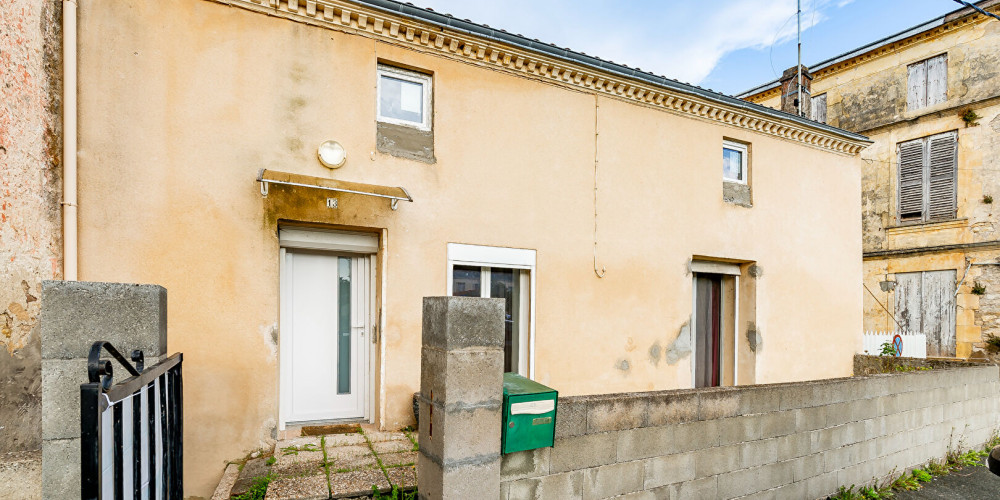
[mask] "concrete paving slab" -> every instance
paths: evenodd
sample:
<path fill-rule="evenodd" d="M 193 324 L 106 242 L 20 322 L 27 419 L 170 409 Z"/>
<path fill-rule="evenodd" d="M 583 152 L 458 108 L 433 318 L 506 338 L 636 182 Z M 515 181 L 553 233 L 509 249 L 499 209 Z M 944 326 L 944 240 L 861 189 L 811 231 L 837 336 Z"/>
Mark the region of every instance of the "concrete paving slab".
<path fill-rule="evenodd" d="M 341 460 L 345 460 L 362 456 L 371 455 L 371 449 L 366 445 L 349 445 L 351 446 L 327 447 L 326 451 L 328 460 L 334 463 Z"/>
<path fill-rule="evenodd" d="M 325 500 L 329 498 L 329 490 L 326 475 L 318 475 L 318 476 L 283 478 L 272 480 L 268 486 L 265 500 Z"/>
<path fill-rule="evenodd" d="M 398 440 L 378 442 L 373 442 L 372 447 L 376 453 L 380 455 L 384 454 L 404 452 L 413 450 L 413 444 L 408 439 L 403 441 Z"/>
<path fill-rule="evenodd" d="M 417 474 L 415 465 L 388 469 L 387 470 L 391 484 L 397 486 L 403 489 L 408 489 L 415 488 L 417 484 Z"/>
<path fill-rule="evenodd" d="M 415 464 L 417 460 L 417 452 L 411 451 L 406 451 L 406 452 L 382 454 L 379 455 L 379 459 L 382 461 L 383 466 L 387 468 L 403 466 L 413 464 Z"/>
<path fill-rule="evenodd" d="M 369 431 L 365 431 L 365 436 L 370 442 L 375 443 L 391 441 L 409 441 L 405 434 L 401 432 L 370 431 Z"/>
<path fill-rule="evenodd" d="M 324 473 L 322 466 L 323 454 L 321 451 L 301 451 L 294 454 L 286 454 L 278 453 L 274 455 L 275 461 L 271 466 L 271 470 L 273 474 L 279 477 L 310 476 Z"/>
<path fill-rule="evenodd" d="M 327 448 L 352 445 L 364 445 L 367 443 L 364 436 L 359 433 L 355 433 L 351 434 L 337 434 L 324 436 L 325 441 Z"/>
<path fill-rule="evenodd" d="M 366 469 L 335 474 L 330 475 L 331 495 L 334 498 L 347 498 L 367 495 L 371 493 L 373 486 L 381 490 L 391 488 L 384 473 L 379 469 Z"/>
<path fill-rule="evenodd" d="M 278 441 L 275 446 L 275 454 L 282 453 L 287 453 L 301 450 L 308 451 L 312 450 L 317 451 L 321 451 L 320 443 L 321 443 L 320 437 L 310 436 L 304 436 Z"/>

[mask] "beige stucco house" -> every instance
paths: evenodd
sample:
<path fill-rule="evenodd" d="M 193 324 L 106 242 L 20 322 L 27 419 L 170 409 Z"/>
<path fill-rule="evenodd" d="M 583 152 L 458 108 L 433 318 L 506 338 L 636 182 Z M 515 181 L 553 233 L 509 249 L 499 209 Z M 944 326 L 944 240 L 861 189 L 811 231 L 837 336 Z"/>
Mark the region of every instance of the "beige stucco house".
<path fill-rule="evenodd" d="M 862 328 L 861 193 L 863 136 L 624 66 L 411 6 L 384 0 L 205 0 L 80 2 L 73 53 L 78 56 L 76 102 L 66 103 L 76 122 L 75 175 L 65 176 L 66 252 L 56 274 L 80 280 L 161 283 L 169 292 L 169 350 L 184 352 L 186 494 L 208 496 L 225 464 L 310 421 L 367 420 L 385 429 L 412 425 L 411 396 L 419 388 L 421 297 L 447 294 L 504 297 L 507 305 L 506 367 L 570 395 L 790 381 L 850 375 Z"/>
<path fill-rule="evenodd" d="M 875 331 L 908 330 L 926 333 L 928 356 L 970 357 L 987 334 L 1000 334 L 1000 227 L 993 197 L 1000 194 L 1000 75 L 1000 22 L 966 7 L 812 66 L 805 82 L 811 93 L 803 101 L 811 118 L 869 136 L 875 143 L 863 153 L 862 203 L 865 329 Z M 740 96 L 750 101 L 779 109 L 790 106 L 794 94 L 790 72 L 786 78 L 757 87 Z M 982 0 L 976 6 L 1000 14 L 1000 0 Z"/>

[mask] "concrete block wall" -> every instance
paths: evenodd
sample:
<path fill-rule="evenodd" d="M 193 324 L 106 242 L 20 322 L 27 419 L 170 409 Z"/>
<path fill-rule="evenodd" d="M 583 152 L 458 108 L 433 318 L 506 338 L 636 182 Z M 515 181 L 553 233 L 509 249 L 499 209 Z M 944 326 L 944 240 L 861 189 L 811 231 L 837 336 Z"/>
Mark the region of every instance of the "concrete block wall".
<path fill-rule="evenodd" d="M 859 485 L 944 457 L 949 449 L 979 447 L 1000 427 L 1000 369 L 993 365 L 969 365 L 965 367 L 786 384 L 559 398 L 555 447 L 504 455 L 501 464 L 501 499 L 599 499 L 623 495 L 627 498 L 825 498 L 842 485 Z"/>
<path fill-rule="evenodd" d="M 92 344 L 100 340 L 109 341 L 127 360 L 134 349 L 141 349 L 144 353 L 147 367 L 157 362 L 167 351 L 166 313 L 166 291 L 162 286 L 70 281 L 43 281 L 41 296 L 42 460 L 41 469 L 43 498 L 78 498 L 80 493 L 80 384 L 88 383 L 87 358 Z M 113 366 L 117 381 L 127 376 L 123 367 Z"/>

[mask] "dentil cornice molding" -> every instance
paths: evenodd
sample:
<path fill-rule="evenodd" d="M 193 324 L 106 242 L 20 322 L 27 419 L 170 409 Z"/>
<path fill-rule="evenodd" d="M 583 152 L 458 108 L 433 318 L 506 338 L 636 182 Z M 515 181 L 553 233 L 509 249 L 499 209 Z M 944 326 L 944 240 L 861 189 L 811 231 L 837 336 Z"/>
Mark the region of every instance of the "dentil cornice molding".
<path fill-rule="evenodd" d="M 375 37 L 381 40 L 469 62 L 606 95 L 673 112 L 770 135 L 847 155 L 856 155 L 871 142 L 826 130 L 821 126 L 812 127 L 780 116 L 770 116 L 748 103 L 744 106 L 715 101 L 706 97 L 653 84 L 504 43 L 402 16 L 392 14 L 367 6 L 339 0 L 207 0 L 327 28 Z"/>

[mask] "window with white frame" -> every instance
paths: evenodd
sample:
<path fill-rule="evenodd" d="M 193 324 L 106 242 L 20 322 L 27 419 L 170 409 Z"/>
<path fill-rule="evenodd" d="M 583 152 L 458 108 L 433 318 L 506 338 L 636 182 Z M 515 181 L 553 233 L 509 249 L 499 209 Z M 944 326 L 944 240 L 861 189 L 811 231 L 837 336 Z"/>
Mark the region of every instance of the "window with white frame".
<path fill-rule="evenodd" d="M 517 373 L 530 377 L 532 371 L 533 317 L 536 251 L 532 250 L 448 243 L 448 295 L 505 299 L 504 371 Z"/>
<path fill-rule="evenodd" d="M 377 92 L 377 115 L 380 122 L 413 127 L 423 130 L 431 130 L 431 110 L 432 78 L 428 75 L 391 66 L 379 64 L 378 69 Z"/>
<path fill-rule="evenodd" d="M 746 184 L 748 173 L 748 145 L 727 140 L 723 144 L 723 175 L 724 181 Z"/>

